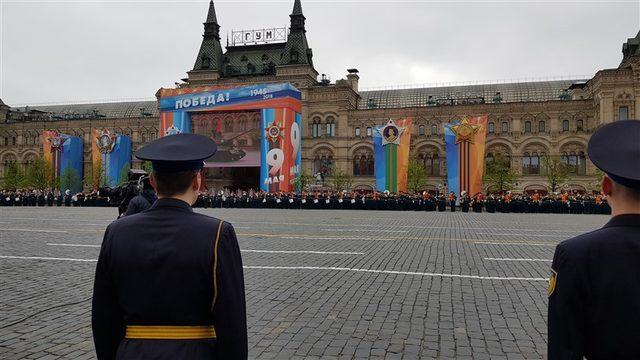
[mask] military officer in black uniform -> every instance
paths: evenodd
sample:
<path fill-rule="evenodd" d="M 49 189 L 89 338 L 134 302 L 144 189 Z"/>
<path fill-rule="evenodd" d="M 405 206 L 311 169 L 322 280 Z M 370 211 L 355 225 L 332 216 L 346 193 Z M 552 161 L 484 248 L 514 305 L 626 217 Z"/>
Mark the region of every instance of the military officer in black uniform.
<path fill-rule="evenodd" d="M 105 233 L 97 265 L 94 287 L 92 318 L 93 335 L 98 359 L 247 359 L 247 336 L 245 298 L 241 255 L 233 226 L 227 222 L 194 212 L 191 206 L 196 201 L 202 180 L 203 160 L 213 155 L 216 149 L 215 143 L 207 137 L 193 134 L 179 134 L 160 138 L 137 151 L 136 157 L 152 162 L 151 184 L 156 190 L 159 198 L 147 211 L 122 218 L 110 224 Z"/>
<path fill-rule="evenodd" d="M 593 164 L 605 173 L 602 183 L 603 192 L 607 197 L 612 210 L 612 218 L 601 229 L 564 241 L 556 247 L 549 284 L 548 335 L 548 359 L 640 359 L 640 277 L 637 270 L 640 260 L 640 120 L 615 121 L 602 127 L 591 137 L 588 147 L 588 154 Z"/>
<path fill-rule="evenodd" d="M 127 207 L 127 209 L 123 216 L 127 216 L 135 214 L 143 211 L 151 207 L 153 203 L 158 199 L 152 187 L 148 176 L 141 176 L 138 180 L 140 190 L 139 194 L 132 198 Z"/>

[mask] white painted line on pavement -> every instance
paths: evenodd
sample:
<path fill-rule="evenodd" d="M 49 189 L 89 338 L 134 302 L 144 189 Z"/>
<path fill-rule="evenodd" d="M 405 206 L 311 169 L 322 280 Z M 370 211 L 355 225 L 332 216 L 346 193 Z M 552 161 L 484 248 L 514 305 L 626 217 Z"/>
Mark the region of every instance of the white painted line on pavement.
<path fill-rule="evenodd" d="M 315 270 L 346 271 L 385 274 L 406 275 L 456 278 L 475 279 L 482 280 L 494 280 L 517 281 L 548 281 L 547 278 L 510 277 L 486 276 L 438 273 L 400 271 L 352 268 L 330 267 L 314 267 L 260 266 L 243 266 L 244 269 L 259 269 L 282 270 Z M 0 255 L 0 259 L 44 260 L 70 261 L 75 262 L 96 262 L 97 259 L 58 258 L 52 257 L 4 256 Z"/>
<path fill-rule="evenodd" d="M 100 248 L 101 246 L 102 245 L 86 244 L 76 244 L 58 243 L 47 243 L 48 246 L 60 246 L 79 247 L 89 247 Z"/>
<path fill-rule="evenodd" d="M 549 237 L 560 236 L 565 237 L 564 235 L 556 234 L 526 234 L 514 232 L 510 233 L 495 233 L 485 232 L 481 232 L 479 233 L 474 233 L 477 234 L 481 235 L 502 236 L 516 236 L 537 237 Z M 581 233 L 575 232 L 576 235 Z"/>
<path fill-rule="evenodd" d="M 410 231 L 404 230 L 389 230 L 379 229 L 367 230 L 361 229 L 357 230 L 351 229 L 337 229 L 333 228 L 335 229 L 321 229 L 321 231 L 338 232 L 378 232 L 399 233 L 407 233 Z"/>
<path fill-rule="evenodd" d="M 536 262 L 552 262 L 552 259 L 545 259 L 525 258 L 484 258 L 484 260 L 491 261 L 517 261 Z"/>
<path fill-rule="evenodd" d="M 297 251 L 291 250 L 268 250 L 246 249 L 242 249 L 241 252 L 256 253 L 271 253 L 294 254 L 321 254 L 344 255 L 365 255 L 365 253 L 359 252 L 342 252 L 320 251 L 311 251 L 301 250 Z M 48 246 L 57 246 L 80 247 L 87 247 L 100 248 L 102 245 L 82 244 L 53 243 L 47 243 Z"/>
<path fill-rule="evenodd" d="M 62 230 L 52 230 L 36 229 L 32 229 L 12 228 L 0 228 L 0 231 L 6 231 L 25 232 L 34 232 L 53 233 L 68 233 L 68 231 Z"/>
<path fill-rule="evenodd" d="M 418 272 L 383 270 L 351 268 L 331 267 L 298 267 L 276 266 L 242 266 L 246 269 L 261 269 L 284 270 L 321 270 L 344 271 L 387 274 L 408 275 L 437 277 L 460 278 L 486 280 L 499 280 L 532 281 L 548 281 L 547 278 L 510 277 L 486 276 L 438 273 Z"/>
<path fill-rule="evenodd" d="M 96 259 L 88 259 L 66 258 L 47 257 L 25 256 L 4 256 L 0 255 L 0 259 L 14 259 L 35 260 L 52 260 L 63 261 L 84 262 L 95 262 L 98 260 Z"/>
<path fill-rule="evenodd" d="M 474 244 L 491 245 L 513 245 L 534 246 L 550 246 L 554 247 L 558 244 L 548 243 L 537 243 L 515 242 L 496 242 L 480 241 L 476 241 L 472 243 Z"/>
<path fill-rule="evenodd" d="M 273 253 L 296 254 L 321 254 L 344 255 L 365 255 L 365 253 L 359 252 L 341 252 L 319 251 L 302 251 L 304 250 L 296 251 L 290 251 L 268 250 L 262 250 L 244 249 L 240 252 L 261 253 Z"/>

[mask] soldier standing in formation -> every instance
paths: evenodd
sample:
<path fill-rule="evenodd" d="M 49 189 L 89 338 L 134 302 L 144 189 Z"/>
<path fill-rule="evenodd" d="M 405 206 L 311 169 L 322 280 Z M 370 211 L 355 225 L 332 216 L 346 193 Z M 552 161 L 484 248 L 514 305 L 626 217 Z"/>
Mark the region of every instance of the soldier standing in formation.
<path fill-rule="evenodd" d="M 109 225 L 105 233 L 97 265 L 94 285 L 92 315 L 93 334 L 98 359 L 247 359 L 247 333 L 244 285 L 241 255 L 233 226 L 221 220 L 194 212 L 191 206 L 197 199 L 202 180 L 203 160 L 213 155 L 216 149 L 215 143 L 205 136 L 190 134 L 179 134 L 163 137 L 154 141 L 137 151 L 136 158 L 152 161 L 153 169 L 150 180 L 159 198 L 148 211 L 118 219 Z"/>
<path fill-rule="evenodd" d="M 564 241 L 556 247 L 548 289 L 549 300 L 548 315 L 548 359 L 640 359 L 640 278 L 637 271 L 640 260 L 640 120 L 619 121 L 603 126 L 594 133 L 589 142 L 588 154 L 593 164 L 605 173 L 602 183 L 602 188 L 610 203 L 612 216 L 608 223 L 601 229 Z M 561 201 L 569 201 L 565 195 Z"/>

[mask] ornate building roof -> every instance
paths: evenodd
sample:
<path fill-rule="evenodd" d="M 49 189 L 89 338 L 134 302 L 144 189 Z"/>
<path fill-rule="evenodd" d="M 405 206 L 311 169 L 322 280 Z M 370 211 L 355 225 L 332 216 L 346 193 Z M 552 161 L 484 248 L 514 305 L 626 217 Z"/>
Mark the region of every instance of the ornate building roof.
<path fill-rule="evenodd" d="M 633 38 L 629 38 L 626 43 L 624 43 L 622 48 L 623 58 L 619 67 L 621 68 L 629 66 L 629 60 L 632 56 L 636 56 L 640 55 L 640 30 L 637 35 Z"/>
<path fill-rule="evenodd" d="M 547 81 L 512 83 L 433 87 L 400 89 L 378 90 L 360 91 L 359 109 L 376 108 L 395 108 L 456 105 L 490 103 L 494 102 L 499 103 L 562 100 L 570 100 L 568 89 L 573 83 L 587 80 L 556 80 L 554 81 Z"/>
<path fill-rule="evenodd" d="M 192 71 L 210 71 L 217 72 L 220 77 L 229 77 L 245 75 L 268 75 L 275 74 L 275 67 L 282 65 L 296 65 L 300 64 L 313 66 L 312 61 L 312 52 L 307 42 L 305 24 L 305 18 L 303 14 L 300 0 L 294 0 L 293 10 L 290 19 L 289 33 L 286 42 L 249 45 L 228 46 L 223 54 L 219 32 L 220 26 L 217 20 L 213 1 L 210 2 L 202 43 Z"/>
<path fill-rule="evenodd" d="M 7 121 L 28 121 L 32 120 L 43 121 L 74 120 L 90 119 L 113 118 L 159 117 L 159 114 L 156 100 L 148 101 L 115 102 L 107 103 L 78 104 L 58 105 L 50 105 L 19 107 L 12 108 Z M 39 113 L 34 116 L 34 112 Z"/>

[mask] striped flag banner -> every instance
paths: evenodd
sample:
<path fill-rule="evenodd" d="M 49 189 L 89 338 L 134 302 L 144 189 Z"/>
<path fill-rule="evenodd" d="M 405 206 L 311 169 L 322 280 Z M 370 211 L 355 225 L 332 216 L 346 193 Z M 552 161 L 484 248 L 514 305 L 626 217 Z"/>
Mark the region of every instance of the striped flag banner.
<path fill-rule="evenodd" d="M 445 143 L 447 167 L 448 190 L 455 193 L 457 197 L 460 197 L 461 191 L 466 191 L 471 197 L 482 190 L 482 180 L 484 172 L 484 163 L 486 136 L 487 115 L 483 115 L 472 117 L 465 117 L 461 120 L 444 125 L 445 133 Z"/>
<path fill-rule="evenodd" d="M 374 151 L 374 173 L 376 181 L 376 190 L 381 192 L 388 191 L 392 193 L 403 192 L 407 191 L 407 175 L 409 159 L 409 155 L 412 127 L 412 118 L 405 118 L 398 120 L 391 120 L 385 125 L 377 126 L 373 135 Z"/>

